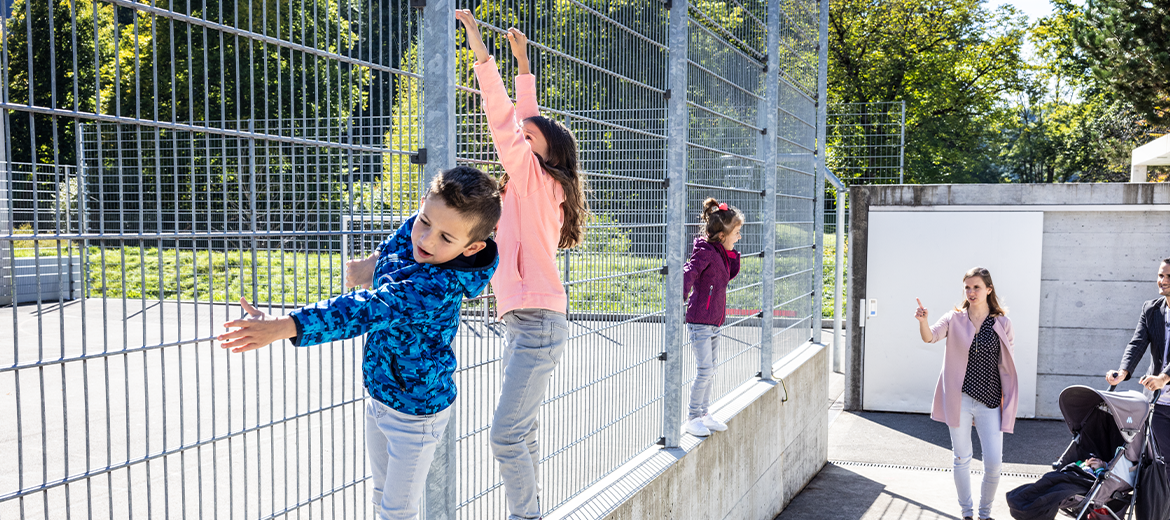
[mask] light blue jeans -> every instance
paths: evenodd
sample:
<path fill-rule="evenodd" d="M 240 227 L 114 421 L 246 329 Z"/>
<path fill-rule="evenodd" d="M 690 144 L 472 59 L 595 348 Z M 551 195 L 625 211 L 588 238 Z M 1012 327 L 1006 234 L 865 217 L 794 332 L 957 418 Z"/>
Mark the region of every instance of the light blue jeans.
<path fill-rule="evenodd" d="M 993 499 L 999 483 L 1002 460 L 1003 433 L 1000 431 L 1001 423 L 1000 407 L 990 408 L 964 393 L 962 395 L 959 424 L 959 428 L 949 428 L 954 455 L 954 477 L 960 506 L 964 516 L 974 516 L 970 472 L 970 465 L 973 455 L 971 428 L 974 422 L 982 450 L 984 471 L 978 513 L 979 518 L 990 518 Z"/>
<path fill-rule="evenodd" d="M 719 341 L 718 326 L 686 323 L 696 361 L 696 376 L 691 389 L 688 418 L 693 419 L 706 415 L 710 404 L 717 361 L 717 350 Z"/>
<path fill-rule="evenodd" d="M 366 444 L 372 468 L 374 489 L 372 499 L 377 517 L 384 520 L 413 520 L 419 518 L 420 502 L 424 493 L 426 478 L 439 441 L 447 425 L 451 408 L 429 415 L 412 415 L 400 412 L 372 398 L 367 398 L 366 417 Z"/>
<path fill-rule="evenodd" d="M 490 444 L 494 455 L 500 466 L 510 520 L 541 518 L 538 483 L 540 454 L 537 436 L 539 407 L 545 398 L 550 378 L 563 353 L 567 339 L 567 321 L 566 314 L 544 309 L 518 309 L 504 314 L 503 319 L 507 327 L 506 343 L 502 359 L 503 379 L 501 394 L 490 431 Z"/>

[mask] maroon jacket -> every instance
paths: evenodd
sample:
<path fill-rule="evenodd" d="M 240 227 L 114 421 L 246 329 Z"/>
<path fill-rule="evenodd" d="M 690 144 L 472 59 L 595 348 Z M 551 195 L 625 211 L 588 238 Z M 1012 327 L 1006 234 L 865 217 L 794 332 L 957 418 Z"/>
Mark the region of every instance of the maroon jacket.
<path fill-rule="evenodd" d="M 695 238 L 692 255 L 684 267 L 684 296 L 689 295 L 686 316 L 687 323 L 721 326 L 724 322 L 726 311 L 727 289 L 730 280 L 736 276 L 740 269 L 740 254 L 734 250 L 728 251 L 719 242 L 709 242 L 702 238 Z"/>

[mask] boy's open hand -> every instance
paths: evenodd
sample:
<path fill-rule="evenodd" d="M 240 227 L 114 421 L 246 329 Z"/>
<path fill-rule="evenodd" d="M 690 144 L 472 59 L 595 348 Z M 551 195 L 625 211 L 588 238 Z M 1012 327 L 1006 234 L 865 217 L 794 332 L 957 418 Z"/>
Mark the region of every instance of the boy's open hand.
<path fill-rule="evenodd" d="M 296 326 L 290 316 L 274 317 L 263 313 L 252 306 L 245 298 L 241 297 L 240 302 L 248 317 L 223 323 L 225 328 L 235 329 L 218 336 L 217 340 L 222 341 L 221 348 L 230 349 L 235 353 L 239 353 L 257 349 L 268 345 L 278 340 L 296 337 Z"/>
<path fill-rule="evenodd" d="M 372 287 L 373 275 L 377 262 L 379 256 L 379 252 L 375 252 L 364 259 L 358 260 L 350 260 L 345 263 L 345 275 L 344 285 L 346 289 L 359 286 L 365 289 L 369 289 Z"/>
<path fill-rule="evenodd" d="M 477 63 L 485 63 L 490 57 L 487 47 L 484 43 L 480 32 L 478 28 L 478 23 L 470 9 L 457 9 L 455 13 L 457 20 L 462 23 L 466 31 L 468 45 L 472 49 L 476 56 Z"/>

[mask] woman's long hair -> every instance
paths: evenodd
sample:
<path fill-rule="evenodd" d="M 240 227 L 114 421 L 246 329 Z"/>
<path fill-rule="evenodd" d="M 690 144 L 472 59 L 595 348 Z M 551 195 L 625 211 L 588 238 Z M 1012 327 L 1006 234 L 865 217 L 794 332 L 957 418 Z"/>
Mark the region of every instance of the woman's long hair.
<path fill-rule="evenodd" d="M 586 189 L 582 173 L 579 168 L 577 143 L 571 131 L 561 123 L 543 116 L 535 116 L 524 120 L 534 124 L 543 135 L 548 145 L 547 158 L 535 153 L 541 168 L 561 184 L 565 198 L 562 207 L 564 216 L 558 244 L 558 248 L 573 248 L 585 240 L 585 227 L 589 211 L 585 194 Z M 506 172 L 500 180 L 504 190 L 508 179 Z"/>
<path fill-rule="evenodd" d="M 974 267 L 967 271 L 962 278 L 963 281 L 973 277 L 980 277 L 988 289 L 992 289 L 988 294 L 986 299 L 990 310 L 989 315 L 993 317 L 1004 316 L 1008 313 L 1008 309 L 1000 305 L 996 296 L 997 292 L 994 288 L 994 285 L 990 273 L 986 268 L 980 267 Z M 962 302 L 955 310 L 960 311 L 968 310 L 969 302 L 965 297 Z"/>

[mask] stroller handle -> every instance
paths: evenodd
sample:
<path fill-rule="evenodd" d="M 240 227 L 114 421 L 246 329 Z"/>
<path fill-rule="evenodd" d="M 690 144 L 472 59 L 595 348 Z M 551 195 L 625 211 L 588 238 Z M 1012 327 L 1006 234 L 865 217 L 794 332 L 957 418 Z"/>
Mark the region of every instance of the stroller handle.
<path fill-rule="evenodd" d="M 1165 392 L 1165 389 L 1161 389 L 1153 393 L 1149 402 L 1152 406 L 1158 400 L 1161 394 Z M 1112 392 L 1116 390 L 1117 385 L 1110 385 L 1108 391 Z"/>

